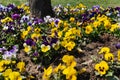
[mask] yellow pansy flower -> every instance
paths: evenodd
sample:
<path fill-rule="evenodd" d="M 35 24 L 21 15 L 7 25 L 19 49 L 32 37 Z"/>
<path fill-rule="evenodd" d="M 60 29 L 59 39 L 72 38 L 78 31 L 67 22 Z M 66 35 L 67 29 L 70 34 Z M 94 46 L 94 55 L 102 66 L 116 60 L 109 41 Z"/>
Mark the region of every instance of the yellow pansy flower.
<path fill-rule="evenodd" d="M 44 67 L 44 73 L 42 79 L 43 80 L 49 80 L 49 78 L 52 73 L 52 66 L 49 66 L 46 70 Z"/>
<path fill-rule="evenodd" d="M 77 29 L 76 31 L 76 35 L 80 37 L 81 37 L 81 30 Z"/>
<path fill-rule="evenodd" d="M 65 68 L 62 73 L 65 75 L 66 75 L 66 80 L 76 80 L 77 79 L 76 75 L 77 71 L 73 68 L 75 67 L 68 66 L 70 67 Z"/>
<path fill-rule="evenodd" d="M 8 17 L 6 17 L 6 18 L 1 20 L 2 23 L 4 24 L 8 22 L 12 22 L 13 21 L 12 18 Z"/>
<path fill-rule="evenodd" d="M 50 50 L 50 46 L 48 44 L 47 46 L 43 44 L 41 46 L 41 51 L 44 52 L 48 52 L 46 51 Z"/>
<path fill-rule="evenodd" d="M 104 23 L 105 29 L 110 29 L 111 28 L 111 24 L 109 20 L 105 20 Z"/>
<path fill-rule="evenodd" d="M 19 72 L 14 71 L 9 74 L 9 79 L 12 80 L 22 80 L 22 78 Z"/>
<path fill-rule="evenodd" d="M 51 33 L 49 36 L 54 38 L 55 37 L 55 33 Z"/>
<path fill-rule="evenodd" d="M 11 62 L 11 60 L 3 60 L 5 65 L 9 65 Z"/>
<path fill-rule="evenodd" d="M 10 62 L 13 64 L 14 64 L 17 62 L 15 61 Z"/>
<path fill-rule="evenodd" d="M 74 22 L 75 20 L 74 16 L 73 18 L 72 16 L 70 19 L 71 22 Z"/>
<path fill-rule="evenodd" d="M 17 67 L 21 73 L 22 72 L 25 71 L 25 63 L 23 62 L 19 62 L 18 64 L 17 62 Z"/>
<path fill-rule="evenodd" d="M 65 37 L 69 37 L 72 33 L 73 32 L 69 31 L 65 33 Z"/>
<path fill-rule="evenodd" d="M 67 32 L 69 28 L 70 27 L 66 27 L 60 32 Z"/>
<path fill-rule="evenodd" d="M 62 59 L 63 62 L 66 63 L 67 66 L 70 66 L 75 67 L 77 63 L 75 61 L 74 56 L 64 55 Z"/>
<path fill-rule="evenodd" d="M 114 59 L 114 55 L 111 53 L 106 53 L 104 56 L 105 60 L 108 61 L 112 61 L 112 63 Z"/>
<path fill-rule="evenodd" d="M 28 26 L 27 29 L 28 32 L 32 30 L 32 27 L 30 26 Z"/>
<path fill-rule="evenodd" d="M 58 23 L 58 29 L 63 23 L 63 21 L 61 19 Z"/>
<path fill-rule="evenodd" d="M 94 21 L 93 24 L 96 29 L 98 26 L 100 26 L 101 22 L 99 21 Z"/>
<path fill-rule="evenodd" d="M 61 67 L 61 63 L 55 68 L 54 68 L 53 72 L 56 73 L 58 72 Z"/>
<path fill-rule="evenodd" d="M 117 52 L 118 61 L 120 61 L 120 48 Z"/>
<path fill-rule="evenodd" d="M 38 28 L 36 28 L 33 30 L 37 33 L 40 33 L 41 29 L 37 27 Z"/>
<path fill-rule="evenodd" d="M 69 51 L 71 51 L 75 46 L 76 45 L 75 42 L 72 41 L 68 42 L 65 46 L 65 48 Z"/>
<path fill-rule="evenodd" d="M 51 23 L 52 28 L 53 27 L 55 27 L 55 22 L 53 20 Z"/>
<path fill-rule="evenodd" d="M 5 77 L 9 76 L 9 75 L 12 71 L 12 69 L 6 69 L 5 72 L 4 71 L 2 75 Z"/>
<path fill-rule="evenodd" d="M 81 68 L 83 69 L 79 70 L 79 74 L 83 74 L 82 73 L 86 72 L 86 68 Z"/>
<path fill-rule="evenodd" d="M 36 40 L 37 39 L 41 36 L 40 33 L 33 33 L 32 35 L 31 33 L 31 37 L 35 42 Z"/>
<path fill-rule="evenodd" d="M 23 39 L 28 35 L 28 31 L 23 30 L 21 36 Z"/>
<path fill-rule="evenodd" d="M 1 62 L 0 60 L 0 72 L 4 71 L 6 68 L 6 67 L 3 59 Z"/>
<path fill-rule="evenodd" d="M 96 64 L 95 67 L 95 71 L 96 69 L 101 76 L 102 76 L 106 74 L 106 71 L 110 70 L 109 69 L 108 63 L 104 61 L 100 61 L 102 62 Z"/>
<path fill-rule="evenodd" d="M 102 47 L 99 52 L 99 54 L 105 53 L 109 53 L 110 52 L 110 48 L 108 47 Z"/>
<path fill-rule="evenodd" d="M 119 27 L 118 24 L 112 24 L 110 30 L 112 32 L 113 32 Z"/>
<path fill-rule="evenodd" d="M 92 26 L 88 25 L 87 27 L 86 25 L 85 32 L 86 34 L 90 34 L 93 30 Z"/>
<path fill-rule="evenodd" d="M 63 40 L 65 41 L 61 41 L 61 44 L 64 48 L 67 43 L 68 43 L 67 40 Z"/>
<path fill-rule="evenodd" d="M 26 5 L 24 3 L 18 6 L 16 7 L 21 8 L 22 8 Z"/>
<path fill-rule="evenodd" d="M 56 73 L 60 70 L 64 70 L 66 67 L 67 66 L 61 64 L 61 63 L 55 68 L 54 68 L 53 72 Z"/>
<path fill-rule="evenodd" d="M 70 25 L 66 22 L 64 22 L 64 28 L 68 27 Z"/>
<path fill-rule="evenodd" d="M 62 31 L 58 31 L 58 38 L 61 38 L 63 34 L 63 32 Z"/>
<path fill-rule="evenodd" d="M 86 6 L 81 3 L 77 6 L 79 6 L 79 8 L 86 8 Z"/>
<path fill-rule="evenodd" d="M 31 51 L 31 47 L 28 45 L 27 44 L 23 44 L 24 48 L 24 50 L 27 54 L 28 53 Z"/>
<path fill-rule="evenodd" d="M 60 42 L 58 41 L 57 43 L 53 43 L 52 46 L 55 50 L 58 50 L 60 47 Z"/>

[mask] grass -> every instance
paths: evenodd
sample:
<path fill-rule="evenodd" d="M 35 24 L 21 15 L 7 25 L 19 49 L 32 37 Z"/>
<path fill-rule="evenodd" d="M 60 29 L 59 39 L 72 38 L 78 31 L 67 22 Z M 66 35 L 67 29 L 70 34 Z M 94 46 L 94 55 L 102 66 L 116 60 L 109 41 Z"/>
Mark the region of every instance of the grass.
<path fill-rule="evenodd" d="M 82 3 L 87 6 L 90 7 L 92 7 L 94 5 L 99 5 L 104 7 L 113 6 L 111 7 L 120 6 L 120 0 L 52 0 L 53 5 L 56 5 L 61 4 L 65 6 L 65 5 L 69 3 L 69 4 L 74 5 L 81 3 Z"/>
<path fill-rule="evenodd" d="M 0 0 L 0 4 L 1 2 L 4 6 L 5 5 L 12 3 L 16 3 L 14 4 L 19 5 L 26 2 L 28 0 Z"/>
<path fill-rule="evenodd" d="M 92 7 L 94 5 L 99 5 L 105 7 L 112 6 L 113 7 L 120 6 L 120 0 L 51 0 L 52 2 L 53 7 L 55 5 L 62 4 L 64 6 L 69 3 L 69 4 L 74 5 L 81 3 L 82 3 L 88 7 Z M 14 4 L 18 5 L 22 3 L 24 3 L 28 0 L 0 0 L 0 4 L 1 3 L 5 5 L 9 4 L 10 3 L 16 3 Z"/>

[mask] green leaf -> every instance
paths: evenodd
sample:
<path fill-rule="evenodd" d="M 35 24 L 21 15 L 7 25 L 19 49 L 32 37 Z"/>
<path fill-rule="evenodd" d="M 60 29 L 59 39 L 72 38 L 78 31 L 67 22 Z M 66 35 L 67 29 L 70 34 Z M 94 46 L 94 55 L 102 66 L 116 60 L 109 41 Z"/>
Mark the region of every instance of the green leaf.
<path fill-rule="evenodd" d="M 117 76 L 110 76 L 106 78 L 108 79 L 106 80 L 120 80 Z"/>
<path fill-rule="evenodd" d="M 113 73 L 113 71 L 109 71 L 105 76 L 107 77 L 110 76 L 108 77 L 113 76 L 114 71 Z"/>
<path fill-rule="evenodd" d="M 95 73 L 96 76 L 100 75 L 96 70 Z"/>

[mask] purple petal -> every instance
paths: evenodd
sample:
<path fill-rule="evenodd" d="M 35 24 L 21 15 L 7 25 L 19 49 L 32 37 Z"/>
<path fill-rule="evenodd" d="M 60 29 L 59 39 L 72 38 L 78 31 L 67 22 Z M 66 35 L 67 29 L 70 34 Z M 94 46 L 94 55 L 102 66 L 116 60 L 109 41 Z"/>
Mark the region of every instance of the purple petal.
<path fill-rule="evenodd" d="M 120 43 L 119 43 L 114 46 L 118 49 L 120 49 Z"/>

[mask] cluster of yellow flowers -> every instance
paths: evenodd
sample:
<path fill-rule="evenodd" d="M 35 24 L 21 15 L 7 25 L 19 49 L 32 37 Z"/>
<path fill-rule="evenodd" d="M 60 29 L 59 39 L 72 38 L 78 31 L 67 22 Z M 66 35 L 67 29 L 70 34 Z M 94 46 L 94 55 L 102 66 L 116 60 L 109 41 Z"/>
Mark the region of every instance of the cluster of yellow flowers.
<path fill-rule="evenodd" d="M 76 16 L 80 14 L 84 13 L 87 8 L 86 6 L 80 3 L 81 4 L 79 4 L 75 6 L 68 5 L 64 7 L 64 12 L 67 12 L 64 14 L 68 15 L 67 14 L 71 15 L 75 15 Z M 58 7 L 58 11 L 60 11 L 60 9 Z M 69 11 L 68 12 L 68 10 L 69 10 Z"/>
<path fill-rule="evenodd" d="M 11 19 L 13 18 L 7 17 L 1 20 L 1 21 L 3 24 L 14 21 Z"/>
<path fill-rule="evenodd" d="M 77 80 L 77 76 L 76 78 L 77 72 L 75 68 L 74 68 L 76 65 L 77 64 L 74 58 L 74 56 L 66 55 L 64 55 L 62 59 L 62 61 L 65 63 L 61 64 L 61 62 L 56 68 L 52 69 L 52 66 L 50 66 L 46 69 L 44 69 L 44 73 L 42 79 L 45 80 L 49 80 L 51 75 L 53 74 L 57 74 L 57 73 L 61 72 L 63 73 L 59 76 L 65 75 L 66 76 L 66 80 Z"/>
<path fill-rule="evenodd" d="M 76 36 L 80 36 L 80 32 L 82 32 L 80 30 L 75 28 L 70 28 L 72 29 L 68 29 L 65 33 L 64 38 L 63 36 L 63 41 L 61 41 L 61 45 L 67 49 L 69 51 L 70 51 L 75 47 L 76 43 L 74 41 L 76 38 Z"/>
<path fill-rule="evenodd" d="M 104 60 L 103 60 L 95 65 L 95 71 L 96 69 L 101 76 L 102 76 L 106 74 L 109 69 L 110 65 L 109 64 L 110 61 L 111 65 L 114 61 L 114 57 L 113 53 L 110 52 L 110 48 L 108 47 L 102 47 L 99 52 L 99 54 L 104 54 Z M 117 58 L 118 56 L 118 61 L 120 61 L 120 50 L 118 50 L 117 55 L 118 53 Z"/>
<path fill-rule="evenodd" d="M 79 27 L 76 26 L 75 19 L 74 17 L 71 17 L 69 21 L 72 23 L 68 23 L 70 22 L 60 20 L 58 23 L 57 27 L 55 26 L 55 22 L 51 22 L 52 27 L 51 32 L 51 36 L 54 37 L 55 36 L 55 32 L 59 33 L 58 34 L 58 38 L 62 41 L 60 41 L 61 46 L 62 46 L 69 51 L 71 51 L 76 45 L 77 44 L 73 41 L 76 40 L 76 37 L 81 37 L 81 29 L 80 31 Z M 70 24 L 74 24 L 74 26 L 72 25 Z"/>
<path fill-rule="evenodd" d="M 30 14 L 30 7 L 25 4 L 22 4 L 17 6 L 18 8 L 22 8 L 26 13 L 26 14 Z"/>
<path fill-rule="evenodd" d="M 96 31 L 100 32 L 99 29 L 101 27 L 102 27 L 106 30 L 110 30 L 108 31 L 113 32 L 117 29 L 120 28 L 120 25 L 117 23 L 113 24 L 111 23 L 111 19 L 104 15 L 98 15 L 96 18 L 94 17 L 90 19 L 95 21 L 93 23 L 89 23 L 85 28 L 85 33 L 88 34 L 93 33 L 91 32 Z"/>
<path fill-rule="evenodd" d="M 0 73 L 2 73 L 2 75 L 4 78 L 4 80 L 22 80 L 21 73 L 25 71 L 25 63 L 23 62 L 19 62 L 16 64 L 16 61 L 8 60 L 1 60 L 0 63 Z M 14 66 L 17 65 L 16 66 L 14 69 L 13 66 Z M 17 71 L 17 69 L 18 69 L 18 70 Z"/>
<path fill-rule="evenodd" d="M 102 50 L 99 51 L 99 55 L 100 54 L 104 53 L 104 58 L 106 61 L 110 61 L 113 62 L 114 58 L 114 57 L 113 53 L 110 52 L 110 48 L 108 47 L 104 47 L 100 49 Z"/>
<path fill-rule="evenodd" d="M 96 19 L 94 17 L 90 19 L 92 20 L 96 20 L 94 21 L 93 24 L 94 28 L 100 27 L 100 25 L 102 25 L 103 23 L 103 25 L 106 30 L 110 30 L 111 32 L 115 32 L 113 31 L 119 28 L 120 28 L 119 24 L 117 23 L 113 24 L 111 23 L 111 19 L 108 17 L 104 15 L 99 15 L 96 17 Z"/>
<path fill-rule="evenodd" d="M 66 67 L 63 71 L 63 74 L 66 75 L 66 79 L 71 80 L 77 80 L 76 73 L 77 75 L 77 72 L 75 68 L 74 68 L 76 65 L 77 64 L 74 58 L 74 56 L 64 55 L 62 59 L 63 62 L 65 63 Z"/>

